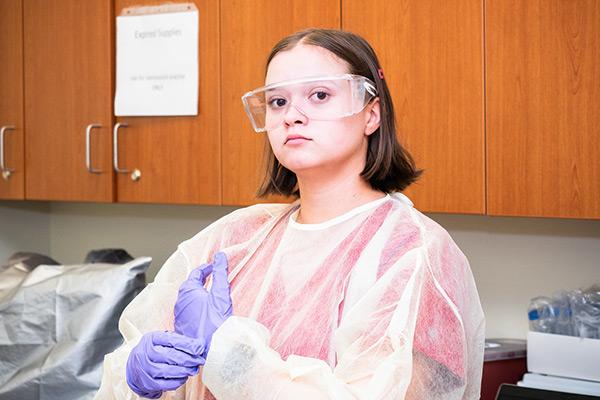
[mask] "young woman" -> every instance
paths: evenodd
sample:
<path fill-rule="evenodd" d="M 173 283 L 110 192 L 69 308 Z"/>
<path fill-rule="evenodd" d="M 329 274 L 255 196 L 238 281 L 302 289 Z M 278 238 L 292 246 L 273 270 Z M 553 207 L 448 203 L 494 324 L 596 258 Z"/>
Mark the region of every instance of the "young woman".
<path fill-rule="evenodd" d="M 119 323 L 126 343 L 105 359 L 103 383 L 97 398 L 132 399 L 136 394 L 150 398 L 223 399 L 478 399 L 483 355 L 484 319 L 468 261 L 444 229 L 418 211 L 401 192 L 421 174 L 397 142 L 393 106 L 381 66 L 368 42 L 353 33 L 334 30 L 309 29 L 282 39 L 268 57 L 265 86 L 245 94 L 242 100 L 255 130 L 268 134 L 270 164 L 260 194 L 276 193 L 297 196 L 295 203 L 258 205 L 235 211 L 180 245 L 150 285 L 127 307 Z"/>

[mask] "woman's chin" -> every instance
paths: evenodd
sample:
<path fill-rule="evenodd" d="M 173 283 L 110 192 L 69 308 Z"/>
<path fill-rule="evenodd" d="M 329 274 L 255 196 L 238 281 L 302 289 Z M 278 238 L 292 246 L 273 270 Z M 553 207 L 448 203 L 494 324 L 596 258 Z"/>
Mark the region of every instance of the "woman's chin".
<path fill-rule="evenodd" d="M 284 160 L 280 160 L 280 163 L 287 169 L 293 172 L 298 175 L 300 173 L 318 168 L 319 164 L 313 160 L 308 160 L 305 158 L 299 158 L 289 157 Z"/>

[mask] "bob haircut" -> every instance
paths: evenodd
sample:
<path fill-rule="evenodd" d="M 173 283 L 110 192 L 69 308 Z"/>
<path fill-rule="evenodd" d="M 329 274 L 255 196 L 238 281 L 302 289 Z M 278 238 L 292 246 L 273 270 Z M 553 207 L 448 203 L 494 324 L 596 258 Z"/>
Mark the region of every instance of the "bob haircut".
<path fill-rule="evenodd" d="M 374 50 L 365 39 L 351 32 L 339 30 L 311 28 L 290 35 L 279 41 L 273 48 L 267 59 L 266 69 L 277 54 L 283 51 L 290 50 L 300 43 L 321 47 L 330 51 L 349 65 L 349 73 L 367 77 L 375 83 L 380 101 L 381 113 L 380 127 L 369 136 L 365 167 L 360 176 L 368 182 L 373 189 L 387 193 L 403 190 L 418 179 L 423 170 L 417 170 L 411 156 L 399 143 L 396 135 L 395 116 L 391 96 L 386 82 L 380 75 L 380 65 Z M 272 150 L 267 139 L 265 149 L 265 175 L 262 184 L 257 193 L 260 198 L 271 194 L 300 197 L 296 174 L 279 163 Z"/>

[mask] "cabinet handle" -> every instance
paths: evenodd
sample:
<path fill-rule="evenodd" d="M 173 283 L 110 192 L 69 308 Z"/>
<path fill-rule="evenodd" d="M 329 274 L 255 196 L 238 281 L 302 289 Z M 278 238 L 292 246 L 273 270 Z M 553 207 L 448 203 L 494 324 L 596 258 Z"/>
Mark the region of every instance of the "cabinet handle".
<path fill-rule="evenodd" d="M 5 133 L 16 129 L 15 126 L 2 126 L 0 129 L 0 171 L 4 179 L 8 179 L 13 171 L 15 170 L 5 167 L 4 149 L 4 137 Z"/>
<path fill-rule="evenodd" d="M 101 170 L 92 168 L 91 163 L 91 151 L 90 138 L 92 129 L 96 128 L 100 128 L 103 127 L 99 124 L 91 124 L 86 127 L 86 168 L 90 173 L 94 173 L 98 174 L 103 172 Z"/>
<path fill-rule="evenodd" d="M 120 123 L 116 123 L 113 129 L 113 167 L 116 173 L 127 173 L 130 171 L 128 170 L 119 168 L 118 157 L 118 134 L 119 128 L 123 127 L 127 127 L 129 125 L 126 123 L 122 123 L 118 122 Z"/>

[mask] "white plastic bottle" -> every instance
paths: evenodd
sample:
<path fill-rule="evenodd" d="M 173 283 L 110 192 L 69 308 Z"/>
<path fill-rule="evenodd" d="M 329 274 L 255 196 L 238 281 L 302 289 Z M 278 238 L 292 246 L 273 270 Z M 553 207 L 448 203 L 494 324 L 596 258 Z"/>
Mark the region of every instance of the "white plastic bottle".
<path fill-rule="evenodd" d="M 558 310 L 554 307 L 552 299 L 544 296 L 540 296 L 532 299 L 529 306 L 528 312 L 529 326 L 531 331 L 547 333 L 556 333 L 557 313 Z"/>

